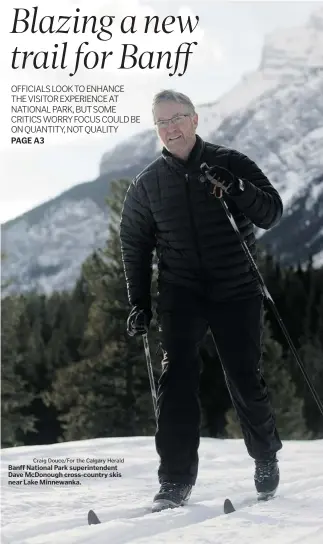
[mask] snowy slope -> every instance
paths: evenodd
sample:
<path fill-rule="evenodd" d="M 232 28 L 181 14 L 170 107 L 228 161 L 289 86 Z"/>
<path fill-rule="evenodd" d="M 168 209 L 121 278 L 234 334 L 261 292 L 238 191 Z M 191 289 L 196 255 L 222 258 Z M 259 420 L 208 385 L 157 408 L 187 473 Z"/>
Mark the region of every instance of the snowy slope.
<path fill-rule="evenodd" d="M 254 499 L 253 462 L 247 453 L 241 440 L 220 440 L 208 438 L 201 439 L 199 478 L 188 505 L 182 508 L 153 514 L 149 513 L 152 498 L 158 487 L 156 473 L 158 460 L 156 456 L 153 437 L 122 438 L 100 439 L 43 446 L 23 447 L 7 449 L 2 451 L 2 543 L 7 544 L 158 544 L 188 543 L 193 544 L 244 544 L 256 543 L 299 544 L 321 544 L 323 532 L 323 476 L 322 471 L 323 441 L 286 442 L 279 455 L 281 474 L 281 486 L 276 498 L 269 503 L 257 504 Z M 85 458 L 123 458 L 124 462 L 118 465 L 122 477 L 106 479 L 82 478 L 82 485 L 75 487 L 31 487 L 8 486 L 7 481 L 8 464 L 16 465 L 32 463 L 34 458 L 74 458 L 78 456 Z M 226 516 L 222 512 L 223 499 L 229 495 L 238 509 L 236 513 Z M 102 521 L 101 525 L 87 526 L 87 510 L 94 508 Z"/>

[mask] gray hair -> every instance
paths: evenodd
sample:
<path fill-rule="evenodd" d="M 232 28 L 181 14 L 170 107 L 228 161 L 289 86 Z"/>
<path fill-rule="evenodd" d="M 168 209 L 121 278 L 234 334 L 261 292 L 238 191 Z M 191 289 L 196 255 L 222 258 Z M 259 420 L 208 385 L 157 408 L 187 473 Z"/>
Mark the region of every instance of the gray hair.
<path fill-rule="evenodd" d="M 165 89 L 159 92 L 153 97 L 152 108 L 152 112 L 154 117 L 154 109 L 157 104 L 162 102 L 169 101 L 180 103 L 186 105 L 189 109 L 191 114 L 195 115 L 195 108 L 192 102 L 189 97 L 182 93 L 172 90 Z"/>

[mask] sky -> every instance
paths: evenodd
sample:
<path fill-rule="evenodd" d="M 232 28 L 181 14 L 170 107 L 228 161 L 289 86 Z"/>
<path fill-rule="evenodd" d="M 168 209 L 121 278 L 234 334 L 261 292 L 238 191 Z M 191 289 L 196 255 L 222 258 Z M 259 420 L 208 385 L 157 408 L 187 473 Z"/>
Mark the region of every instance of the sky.
<path fill-rule="evenodd" d="M 111 40 L 101 41 L 94 36 L 44 34 L 27 32 L 13 35 L 14 8 L 7 6 L 4 12 L 0 64 L 1 73 L 5 82 L 0 91 L 1 117 L 2 121 L 0 134 L 1 152 L 1 187 L 0 222 L 3 223 L 54 197 L 78 183 L 95 179 L 99 173 L 99 165 L 103 153 L 134 134 L 153 126 L 150 106 L 153 95 L 163 88 L 171 88 L 188 94 L 196 105 L 216 100 L 236 85 L 245 74 L 258 68 L 261 58 L 262 47 L 267 35 L 279 29 L 302 25 L 323 2 L 260 2 L 197 0 L 130 0 L 111 1 L 87 0 L 76 2 L 68 0 L 53 3 L 46 0 L 41 3 L 38 16 L 76 15 L 76 8 L 80 9 L 79 15 L 114 15 L 116 27 L 111 27 Z M 101 85 L 108 84 L 124 84 L 126 90 L 120 97 L 117 111 L 119 115 L 140 115 L 140 125 L 120 125 L 117 134 L 95 135 L 46 135 L 43 145 L 11 144 L 11 85 L 34 84 L 42 85 L 83 84 Z M 30 68 L 15 70 L 11 68 L 12 52 L 16 46 L 25 51 L 54 50 L 53 45 L 68 40 L 68 64 L 72 66 L 72 54 L 85 38 L 93 51 L 112 50 L 115 54 L 106 70 L 79 70 L 73 78 L 69 77 L 67 70 L 35 70 Z M 170 77 L 166 69 L 142 70 L 136 67 L 131 70 L 118 70 L 122 43 L 135 43 L 140 51 L 176 51 L 178 45 L 185 41 L 196 41 L 197 45 L 191 55 L 186 72 L 183 76 L 174 75 Z M 199 23 L 193 33 L 176 31 L 172 33 L 144 34 L 142 23 L 148 15 L 191 17 L 193 21 L 199 15 Z M 118 30 L 117 24 L 123 17 L 136 14 L 137 34 L 122 35 Z M 20 2 L 19 7 L 32 11 L 34 0 Z"/>

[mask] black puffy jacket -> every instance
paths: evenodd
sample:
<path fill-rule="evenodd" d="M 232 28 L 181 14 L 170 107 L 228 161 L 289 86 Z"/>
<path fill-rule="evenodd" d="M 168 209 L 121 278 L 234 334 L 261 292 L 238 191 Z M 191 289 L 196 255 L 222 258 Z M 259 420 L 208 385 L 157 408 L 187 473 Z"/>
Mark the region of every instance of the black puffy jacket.
<path fill-rule="evenodd" d="M 280 196 L 264 174 L 250 158 L 235 150 L 205 142 L 198 136 L 187 162 L 174 157 L 164 147 L 160 157 L 145 168 L 130 184 L 125 199 L 120 222 L 120 237 L 123 262 L 130 304 L 150 308 L 150 297 L 153 251 L 155 247 L 158 255 L 159 286 L 170 283 L 189 287 L 215 300 L 224 300 L 230 298 L 243 298 L 256 294 L 260 288 L 238 238 L 219 201 L 212 195 L 210 186 L 199 181 L 201 163 L 206 162 L 209 166 L 218 165 L 226 168 L 245 181 L 245 191 L 234 197 L 223 196 L 252 255 L 256 259 L 256 243 L 253 224 L 264 229 L 272 228 L 282 217 L 283 206 Z"/>

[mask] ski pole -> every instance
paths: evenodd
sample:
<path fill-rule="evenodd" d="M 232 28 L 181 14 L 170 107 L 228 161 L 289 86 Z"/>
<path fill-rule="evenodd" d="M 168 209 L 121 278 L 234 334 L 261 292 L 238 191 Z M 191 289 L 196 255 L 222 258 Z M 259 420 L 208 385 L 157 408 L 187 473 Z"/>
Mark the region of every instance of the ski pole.
<path fill-rule="evenodd" d="M 213 193 L 215 197 L 219 199 L 222 206 L 232 226 L 238 237 L 245 254 L 251 266 L 252 271 L 256 276 L 260 284 L 262 292 L 270 306 L 280 326 L 283 333 L 294 356 L 301 370 L 305 380 L 323 417 L 323 405 L 309 377 L 289 334 L 280 316 L 273 299 L 270 294 L 254 260 L 247 245 L 242 236 L 225 200 L 222 198 L 223 194 L 221 189 L 219 193 L 214 190 L 217 188 L 222 189 L 217 186 L 216 178 L 215 180 L 209 172 L 210 168 L 206 163 L 201 164 L 201 169 L 208 180 L 215 186 Z"/>
<path fill-rule="evenodd" d="M 156 422 L 157 422 L 157 397 L 154 378 L 152 366 L 151 357 L 148 338 L 148 334 L 146 333 L 142 335 L 143 339 L 144 349 L 146 358 L 148 373 L 150 384 L 151 391 L 154 410 Z"/>

